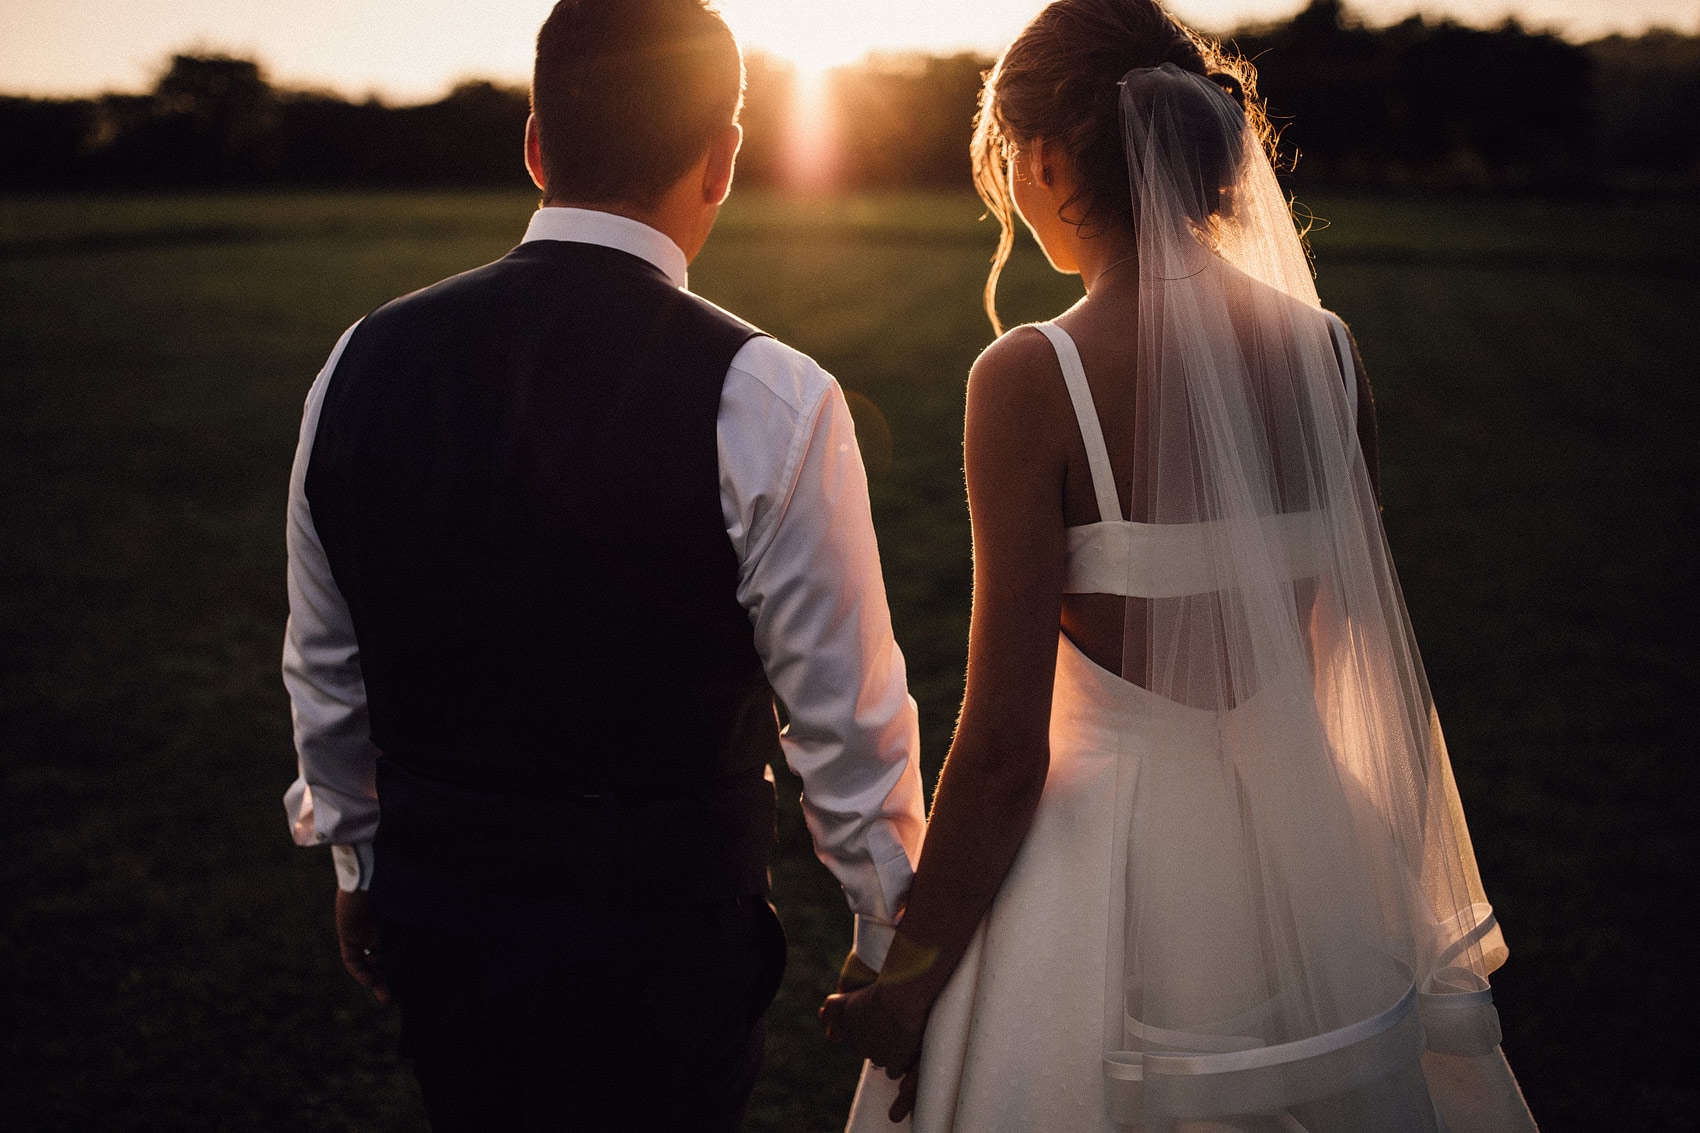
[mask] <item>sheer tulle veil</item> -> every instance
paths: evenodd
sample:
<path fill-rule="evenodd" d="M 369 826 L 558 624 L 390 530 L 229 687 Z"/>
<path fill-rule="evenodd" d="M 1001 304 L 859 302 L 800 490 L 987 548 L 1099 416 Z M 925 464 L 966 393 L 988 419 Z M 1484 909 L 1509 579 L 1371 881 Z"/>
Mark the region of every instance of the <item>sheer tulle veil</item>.
<path fill-rule="evenodd" d="M 1130 536 L 1161 553 L 1128 555 L 1123 676 L 1158 695 L 1182 758 L 1131 759 L 1117 779 L 1121 892 L 1113 901 L 1106 1013 L 1106 1084 L 1116 1120 L 1144 1124 L 1312 1109 L 1306 1128 L 1433 1128 L 1419 1067 L 1433 1055 L 1498 1058 L 1499 1025 L 1486 978 L 1508 955 L 1481 884 L 1444 743 L 1356 436 L 1346 335 L 1320 307 L 1308 260 L 1262 143 L 1233 96 L 1207 77 L 1167 64 L 1128 72 L 1119 91 L 1138 252 L 1137 379 Z"/>

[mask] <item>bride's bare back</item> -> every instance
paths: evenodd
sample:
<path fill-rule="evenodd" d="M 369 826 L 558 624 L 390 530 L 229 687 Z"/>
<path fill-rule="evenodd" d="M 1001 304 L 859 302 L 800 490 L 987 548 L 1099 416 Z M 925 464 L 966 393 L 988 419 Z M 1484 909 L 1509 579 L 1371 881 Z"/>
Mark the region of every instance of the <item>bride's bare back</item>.
<path fill-rule="evenodd" d="M 1135 308 L 1136 272 L 1108 270 L 1092 293 L 1055 321 L 1071 336 L 1079 353 L 1105 440 L 1122 514 L 1132 520 L 1147 520 L 1142 501 L 1136 498 L 1133 470 L 1138 461 L 1135 398 L 1138 349 Z M 1065 528 L 1083 526 L 1101 521 L 1085 444 L 1068 398 L 1054 396 L 1065 384 L 1054 350 L 1031 328 L 1014 332 L 1038 344 L 1026 361 L 1033 365 L 1034 412 L 1062 414 L 1064 451 L 1049 456 L 1062 464 L 1061 518 Z M 1124 640 L 1144 641 L 1144 603 L 1117 595 L 1068 593 L 1062 596 L 1060 618 L 1063 631 L 1093 662 L 1138 684 L 1145 684 L 1144 657 L 1124 657 Z M 1351 345 L 1352 371 L 1357 387 L 1358 435 L 1373 487 L 1376 483 L 1376 427 L 1370 388 L 1354 341 Z M 1035 436 L 1056 437 L 1059 431 L 1046 427 Z M 1262 288 L 1256 282 L 1244 279 L 1243 286 Z"/>

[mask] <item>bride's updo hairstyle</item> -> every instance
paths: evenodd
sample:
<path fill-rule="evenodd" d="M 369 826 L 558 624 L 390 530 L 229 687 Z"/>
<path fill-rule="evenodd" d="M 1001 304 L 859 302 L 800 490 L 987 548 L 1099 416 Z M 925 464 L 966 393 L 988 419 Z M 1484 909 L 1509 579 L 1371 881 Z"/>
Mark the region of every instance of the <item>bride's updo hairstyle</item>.
<path fill-rule="evenodd" d="M 1063 207 L 1062 216 L 1085 231 L 1132 230 L 1134 221 L 1120 110 L 1121 80 L 1130 70 L 1168 65 L 1210 79 L 1243 110 L 1243 123 L 1266 145 L 1270 131 L 1255 89 L 1255 73 L 1248 61 L 1182 25 L 1155 0 L 1054 0 L 1017 36 L 985 78 L 970 149 L 977 192 L 1000 224 L 1000 238 L 985 287 L 985 307 L 995 330 L 1003 330 L 995 306 L 996 285 L 1013 247 L 1016 216 L 1008 185 L 1011 162 L 1022 145 L 1038 137 L 1062 148 L 1078 174 L 1079 190 Z M 1224 139 L 1221 115 L 1196 115 L 1198 141 L 1203 154 L 1227 155 L 1237 152 L 1236 139 Z M 1231 184 L 1237 170 L 1233 161 L 1203 159 L 1200 172 L 1220 190 Z"/>

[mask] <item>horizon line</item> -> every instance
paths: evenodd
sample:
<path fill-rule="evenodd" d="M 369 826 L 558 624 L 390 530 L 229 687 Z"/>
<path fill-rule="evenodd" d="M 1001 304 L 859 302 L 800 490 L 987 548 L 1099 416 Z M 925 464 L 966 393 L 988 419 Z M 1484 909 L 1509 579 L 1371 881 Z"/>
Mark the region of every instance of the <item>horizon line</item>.
<path fill-rule="evenodd" d="M 397 107 L 432 104 L 448 97 L 458 87 L 481 83 L 514 90 L 529 89 L 530 75 L 505 77 L 487 73 L 463 73 L 443 80 L 429 93 L 412 93 L 373 85 L 357 92 L 330 79 L 278 77 L 260 51 L 195 41 L 163 52 L 158 61 L 155 83 L 176 57 L 223 58 L 254 62 L 272 88 L 286 94 L 327 95 L 349 102 L 376 102 Z M 1620 29 L 1584 37 L 1570 34 L 1554 26 L 1533 24 L 1511 15 L 1491 23 L 1477 23 L 1449 15 L 1417 12 L 1397 20 L 1378 22 L 1359 17 L 1350 25 L 1382 31 L 1413 19 L 1432 25 L 1449 24 L 1481 31 L 1493 31 L 1513 25 L 1532 36 L 1550 36 L 1580 48 L 1611 39 L 1639 39 L 1658 34 L 1700 40 L 1700 30 L 1691 31 L 1650 20 L 1637 30 Z M 993 63 L 1001 48 L 965 44 L 947 47 L 921 45 L 871 48 L 855 59 L 823 68 L 827 72 L 865 68 L 878 63 L 977 56 Z M 22 90 L 0 86 L 0 98 L 52 101 L 98 100 L 103 98 L 146 96 L 152 89 L 104 87 L 94 91 L 55 89 Z M 746 61 L 755 57 L 797 72 L 810 69 L 776 48 L 748 42 L 741 44 Z M 1264 31 L 1292 21 L 1288 18 L 1248 21 L 1224 32 L 1200 29 L 1204 34 L 1227 44 L 1238 34 Z"/>

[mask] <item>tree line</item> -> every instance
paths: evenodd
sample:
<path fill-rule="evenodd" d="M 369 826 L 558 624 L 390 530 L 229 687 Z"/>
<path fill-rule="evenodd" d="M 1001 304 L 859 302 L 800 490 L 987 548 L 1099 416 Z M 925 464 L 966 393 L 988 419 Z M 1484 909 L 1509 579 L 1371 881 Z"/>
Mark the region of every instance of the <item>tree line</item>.
<path fill-rule="evenodd" d="M 1241 28 L 1225 38 L 1255 62 L 1292 179 L 1312 183 L 1573 190 L 1612 185 L 1694 188 L 1700 181 L 1700 37 L 1666 30 L 1577 44 L 1509 22 L 1488 30 L 1416 16 L 1385 28 L 1366 25 L 1338 0 L 1315 0 L 1289 20 Z M 467 186 L 523 183 L 518 140 L 528 106 L 525 89 L 484 81 L 461 82 L 435 103 L 403 106 L 273 86 L 258 61 L 215 54 L 178 54 L 149 93 L 69 99 L 0 97 L 0 186 L 13 189 L 313 186 Z M 751 55 L 740 181 L 761 184 L 829 184 L 848 188 L 968 185 L 967 136 L 987 57 L 913 55 L 874 57 L 830 75 L 823 122 L 796 119 L 797 74 L 780 60 Z M 831 169 L 800 169 L 793 140 L 804 130 L 824 131 Z"/>

